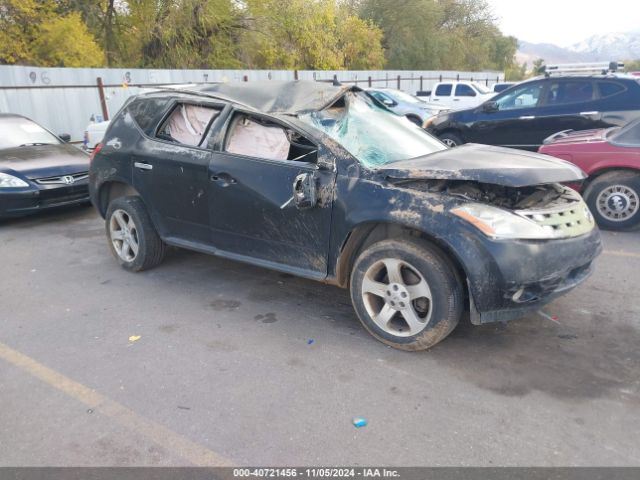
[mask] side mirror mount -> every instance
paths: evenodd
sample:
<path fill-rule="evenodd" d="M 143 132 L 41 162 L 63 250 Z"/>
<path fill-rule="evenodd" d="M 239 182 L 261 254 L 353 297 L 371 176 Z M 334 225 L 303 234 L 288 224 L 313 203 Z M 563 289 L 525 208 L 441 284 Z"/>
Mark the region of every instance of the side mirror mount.
<path fill-rule="evenodd" d="M 60 135 L 59 133 L 59 137 L 63 142 L 67 143 L 71 141 L 71 137 L 70 134 L 66 133 L 61 133 Z"/>
<path fill-rule="evenodd" d="M 295 179 L 293 186 L 293 199 L 297 208 L 301 210 L 312 208 L 317 204 L 316 189 L 316 177 L 314 172 L 299 174 Z"/>
<path fill-rule="evenodd" d="M 493 101 L 488 101 L 483 104 L 482 105 L 482 111 L 488 113 L 490 113 L 498 111 L 499 109 L 497 102 Z"/>

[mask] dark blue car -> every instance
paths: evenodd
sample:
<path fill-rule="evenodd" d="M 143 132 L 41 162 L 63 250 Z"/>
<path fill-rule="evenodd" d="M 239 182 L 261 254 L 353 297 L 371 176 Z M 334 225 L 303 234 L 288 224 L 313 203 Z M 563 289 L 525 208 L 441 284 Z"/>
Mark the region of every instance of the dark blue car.
<path fill-rule="evenodd" d="M 36 212 L 55 207 L 89 202 L 88 177 L 89 162 L 88 155 L 68 143 L 68 135 L 57 136 L 36 123 L 22 116 L 10 114 L 0 114 L 0 218 L 18 216 Z"/>

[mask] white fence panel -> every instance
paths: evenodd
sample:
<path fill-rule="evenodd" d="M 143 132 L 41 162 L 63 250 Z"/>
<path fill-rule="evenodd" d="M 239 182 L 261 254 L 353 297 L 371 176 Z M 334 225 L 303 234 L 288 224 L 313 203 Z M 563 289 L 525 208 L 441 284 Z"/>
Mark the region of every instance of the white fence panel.
<path fill-rule="evenodd" d="M 342 82 L 355 84 L 364 88 L 368 86 L 370 77 L 372 86 L 398 88 L 398 77 L 400 77 L 400 89 L 413 94 L 420 90 L 429 90 L 440 80 L 471 79 L 490 85 L 505 78 L 502 72 L 412 71 L 303 71 L 281 70 L 162 70 L 158 69 L 46 68 L 23 66 L 0 66 L 0 112 L 17 113 L 33 119 L 58 134 L 69 133 L 74 141 L 82 141 L 83 133 L 91 118 L 103 115 L 97 79 L 101 78 L 104 85 L 103 91 L 109 115 L 115 114 L 129 96 L 139 94 L 141 89 L 163 84 L 200 83 L 211 83 L 235 81 L 282 81 L 298 79 L 331 81 L 335 78 Z"/>

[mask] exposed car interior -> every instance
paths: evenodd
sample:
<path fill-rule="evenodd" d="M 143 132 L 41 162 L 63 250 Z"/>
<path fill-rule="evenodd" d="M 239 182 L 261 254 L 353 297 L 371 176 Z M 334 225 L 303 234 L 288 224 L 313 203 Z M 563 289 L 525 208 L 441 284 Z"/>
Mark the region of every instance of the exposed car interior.
<path fill-rule="evenodd" d="M 274 160 L 304 161 L 310 163 L 315 163 L 317 159 L 317 148 L 313 143 L 297 132 L 272 122 L 241 114 L 232 119 L 224 150 L 230 153 Z"/>
<path fill-rule="evenodd" d="M 207 129 L 212 120 L 220 114 L 220 109 L 189 104 L 179 104 L 172 112 L 159 131 L 157 136 L 162 139 L 172 141 L 191 146 L 199 146 Z"/>

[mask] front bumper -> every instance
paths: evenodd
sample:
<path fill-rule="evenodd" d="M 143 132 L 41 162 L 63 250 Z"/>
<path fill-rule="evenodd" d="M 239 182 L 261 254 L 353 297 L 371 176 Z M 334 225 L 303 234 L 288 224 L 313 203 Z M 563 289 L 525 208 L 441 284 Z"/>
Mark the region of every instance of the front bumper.
<path fill-rule="evenodd" d="M 0 190 L 0 218 L 16 217 L 34 213 L 47 209 L 89 202 L 88 181 L 84 180 L 71 185 L 43 185 L 36 188 L 32 187 L 21 189 L 14 189 Z"/>
<path fill-rule="evenodd" d="M 476 258 L 466 262 L 470 302 L 470 314 L 472 323 L 479 324 L 516 319 L 536 310 L 581 284 L 590 276 L 594 268 L 593 261 L 602 251 L 599 229 L 595 228 L 590 232 L 578 237 L 559 240 L 539 241 L 495 241 L 475 238 L 473 248 L 466 251 L 474 251 Z"/>

